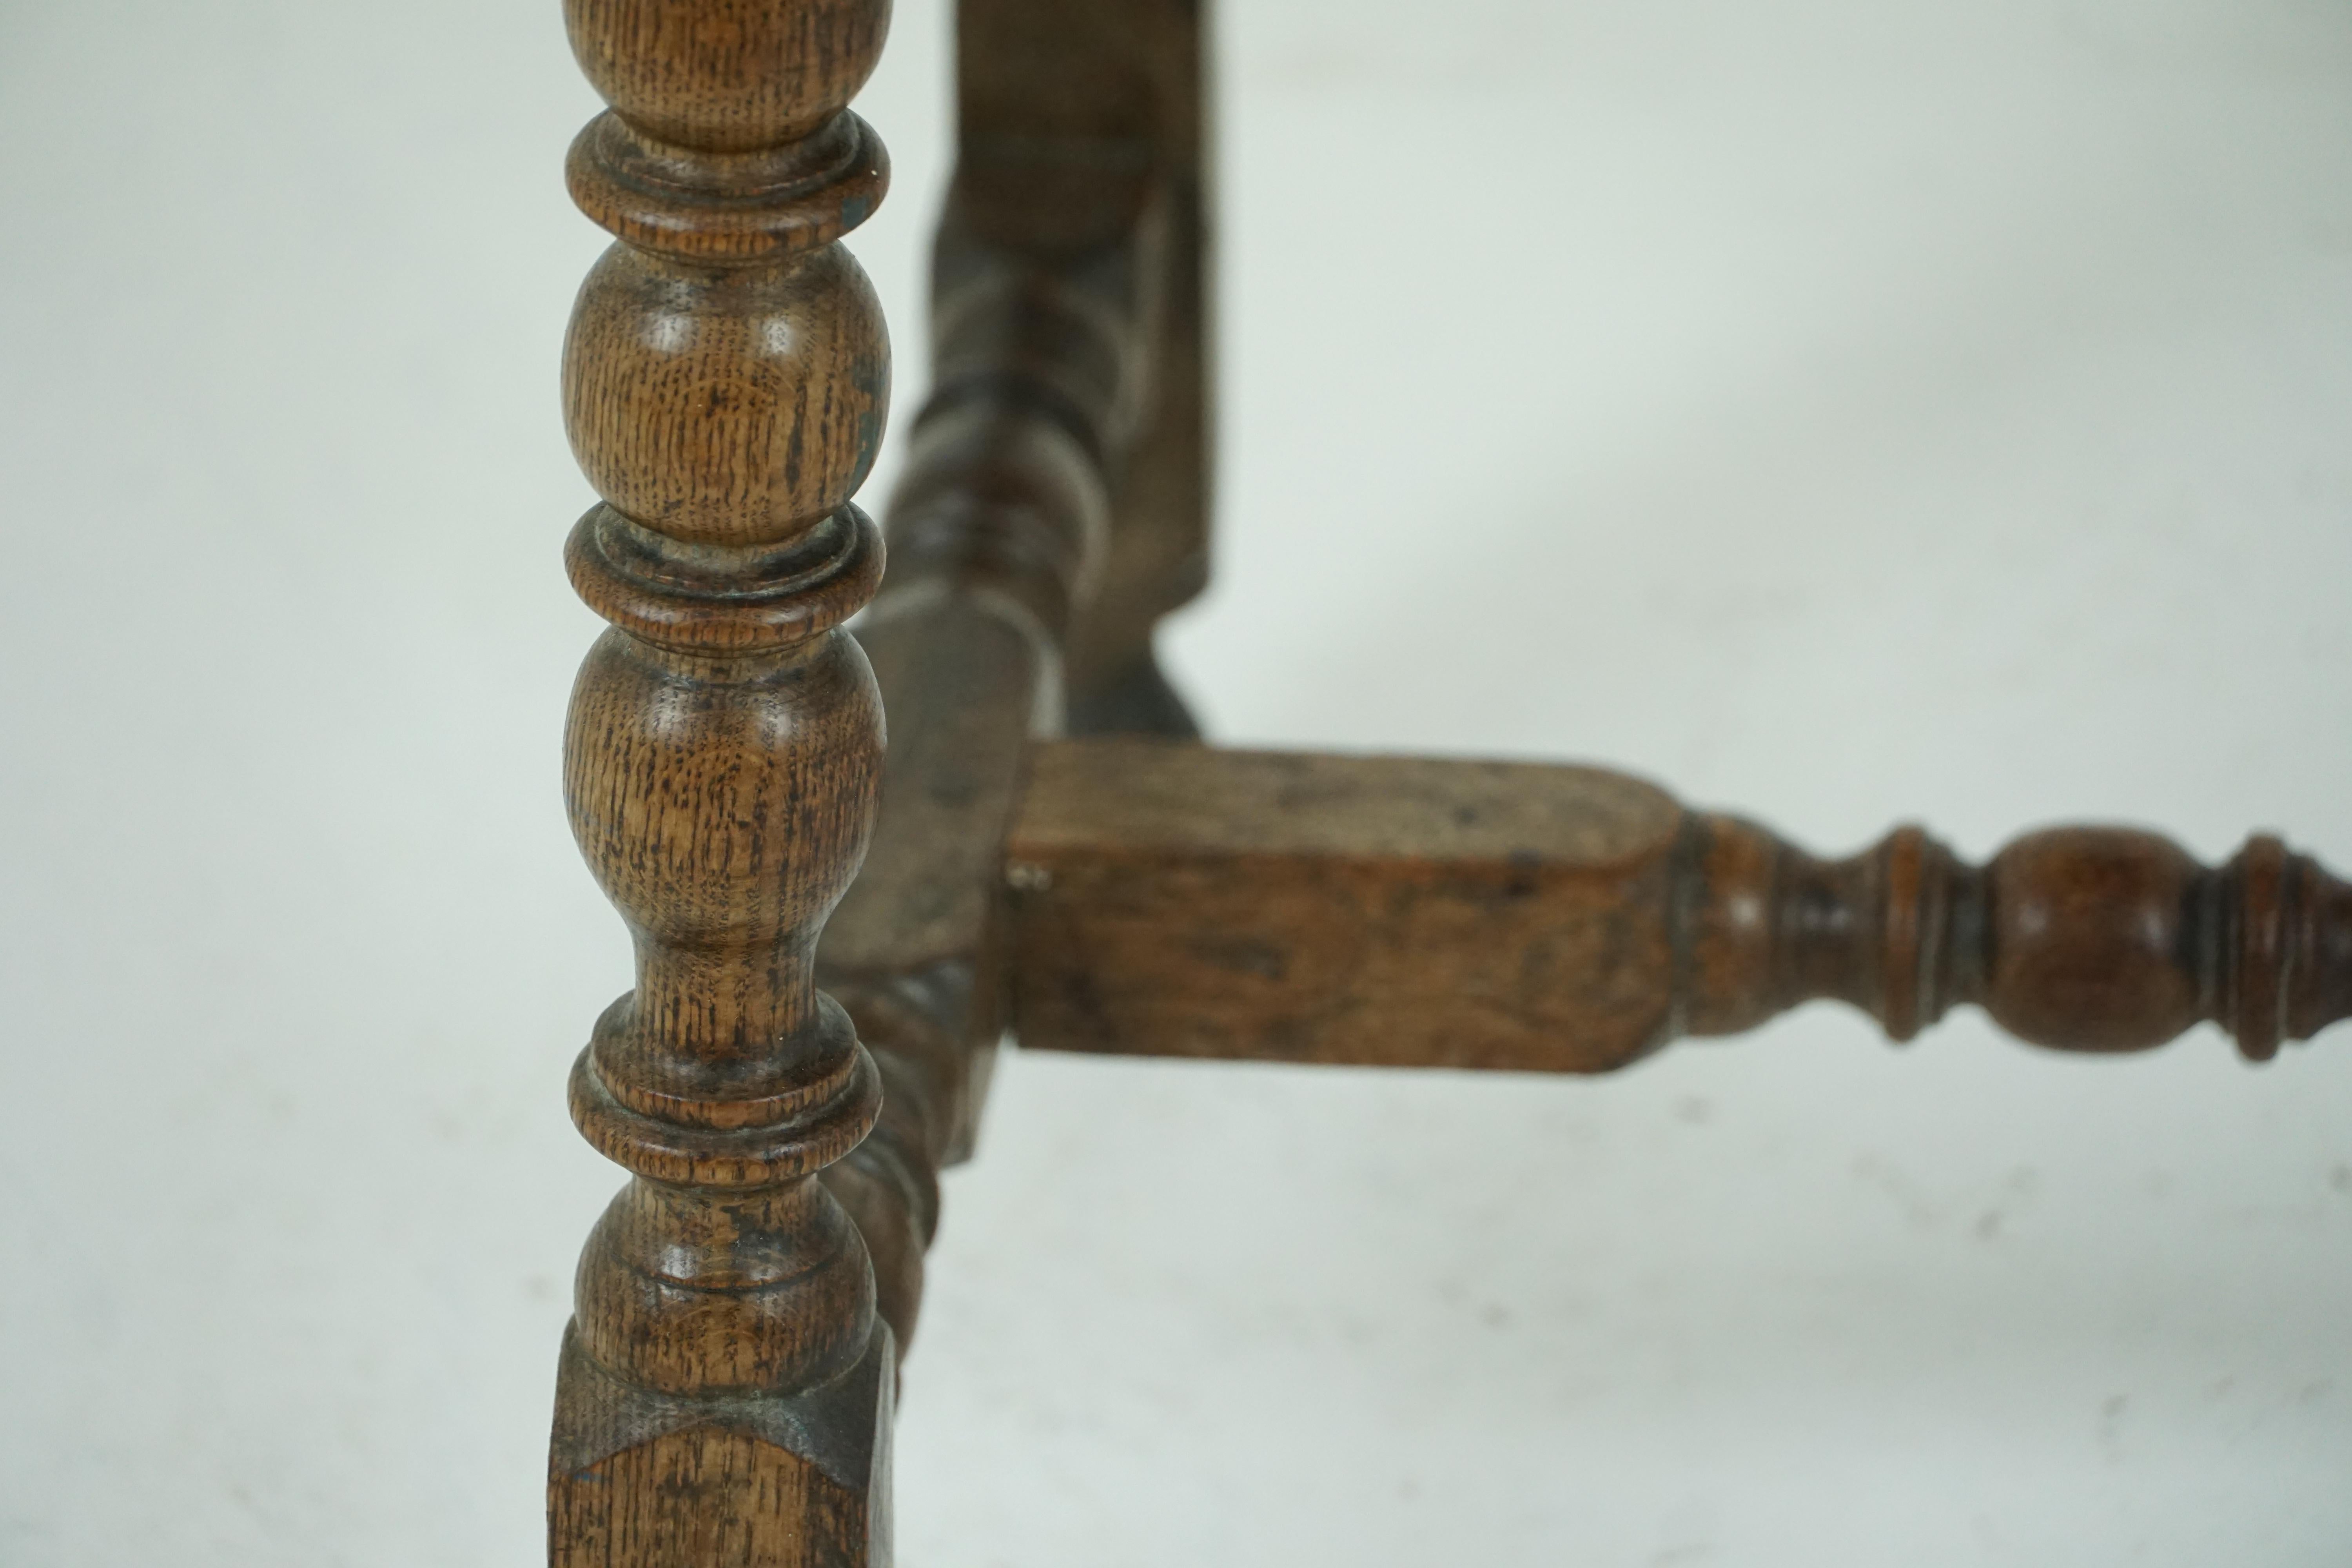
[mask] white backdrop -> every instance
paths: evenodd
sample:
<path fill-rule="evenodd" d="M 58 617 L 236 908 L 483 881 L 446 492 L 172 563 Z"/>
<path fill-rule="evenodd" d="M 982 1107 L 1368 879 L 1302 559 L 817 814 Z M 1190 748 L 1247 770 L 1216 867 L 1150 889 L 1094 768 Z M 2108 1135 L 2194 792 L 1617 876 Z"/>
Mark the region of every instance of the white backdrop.
<path fill-rule="evenodd" d="M 2082 816 L 2165 824 L 2209 858 L 2261 824 L 2351 868 L 2352 13 L 2324 0 L 1251 0 L 1224 7 L 1224 496 L 1217 586 L 1168 638 L 1173 668 L 1225 740 L 1614 761 L 1841 851 L 1915 813 L 1979 857 L 2027 823 Z M 572 1258 L 618 1177 L 567 1126 L 562 1073 L 627 955 L 562 825 L 554 756 L 565 688 L 595 625 L 563 586 L 557 545 L 589 498 L 561 440 L 552 384 L 563 312 L 601 238 L 561 194 L 562 149 L 592 110 L 551 4 L 86 1 L 0 6 L 0 474 L 6 480 L 5 1079 L 0 1106 L 0 1562 L 16 1568 L 522 1564 L 539 1553 L 542 1441 Z M 1490 1564 L 2344 1568 L 2352 1542 L 2352 1031 L 2250 1072 L 2210 1030 L 2151 1058 L 2083 1062 L 2003 1045 L 1970 1016 L 1897 1052 L 1855 1017 L 1815 1008 L 1741 1043 L 1687 1047 L 1606 1083 L 1024 1059 L 1003 1070 L 981 1160 L 953 1175 L 898 1447 L 902 1560 L 912 1568 Z M 898 193 L 856 244 L 899 325 L 902 415 L 922 387 L 919 256 L 943 174 L 946 34 L 942 0 L 913 0 L 863 108 L 896 153 Z"/>

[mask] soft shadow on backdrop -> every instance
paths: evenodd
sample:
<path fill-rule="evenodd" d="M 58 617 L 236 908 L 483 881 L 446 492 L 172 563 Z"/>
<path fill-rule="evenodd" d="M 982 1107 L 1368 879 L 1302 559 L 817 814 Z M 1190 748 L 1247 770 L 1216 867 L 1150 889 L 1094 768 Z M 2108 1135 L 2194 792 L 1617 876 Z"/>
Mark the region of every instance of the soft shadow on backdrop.
<path fill-rule="evenodd" d="M 1612 760 L 1839 850 L 1916 813 L 1971 855 L 2053 816 L 2162 823 L 2210 859 L 2259 824 L 2351 868 L 2352 12 L 2314 0 L 1987 3 L 1247 0 L 1224 14 L 1224 465 L 1218 584 L 1167 640 L 1216 734 L 1255 743 Z M 555 355 L 570 294 L 601 242 L 561 194 L 562 146 L 591 111 L 551 5 L 83 2 L 0 9 L 0 195 L 16 225 L 0 278 L 0 455 L 13 520 L 0 589 L 8 1039 L 0 1138 L 0 1563 L 254 1568 L 532 1562 L 555 1343 L 577 1245 L 618 1180 L 564 1121 L 563 1071 L 628 957 L 562 825 L 554 755 L 566 685 L 595 626 L 562 582 L 558 542 L 588 500 L 557 428 Z M 1963 1018 L 1904 1051 L 1821 1009 L 1735 1044 L 1687 1047 L 1606 1083 L 1011 1059 L 977 1164 L 953 1175 L 898 1446 L 901 1560 L 916 1568 L 1482 1563 L 2342 1568 L 2352 1550 L 2352 1039 L 2331 1038 L 2252 1072 L 2210 1032 L 2122 1063 L 2037 1056 Z M 856 243 L 898 323 L 902 416 L 922 386 L 919 253 L 943 174 L 947 30 L 940 0 L 911 0 L 863 109 L 897 155 L 894 199 Z"/>

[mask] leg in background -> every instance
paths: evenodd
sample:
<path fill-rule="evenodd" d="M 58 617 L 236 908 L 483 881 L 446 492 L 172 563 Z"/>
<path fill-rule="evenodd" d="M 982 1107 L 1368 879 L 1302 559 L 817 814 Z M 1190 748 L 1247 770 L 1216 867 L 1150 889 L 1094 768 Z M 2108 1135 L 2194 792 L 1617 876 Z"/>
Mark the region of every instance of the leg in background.
<path fill-rule="evenodd" d="M 1207 9 L 1201 0 L 963 0 L 959 16 L 960 167 L 942 241 L 942 285 L 953 279 L 952 247 L 977 241 L 1050 265 L 1066 260 L 1105 230 L 1083 215 L 1111 213 L 1103 198 L 1122 173 L 1144 181 L 1152 207 L 1141 315 L 1143 382 L 1129 388 L 1124 426 L 1098 453 L 1108 488 L 1111 529 L 1098 574 L 1067 629 L 1067 725 L 1074 734 L 1122 731 L 1192 736 L 1195 724 L 1158 668 L 1151 642 L 1157 620 L 1198 595 L 1207 579 L 1212 468 L 1212 184 Z"/>

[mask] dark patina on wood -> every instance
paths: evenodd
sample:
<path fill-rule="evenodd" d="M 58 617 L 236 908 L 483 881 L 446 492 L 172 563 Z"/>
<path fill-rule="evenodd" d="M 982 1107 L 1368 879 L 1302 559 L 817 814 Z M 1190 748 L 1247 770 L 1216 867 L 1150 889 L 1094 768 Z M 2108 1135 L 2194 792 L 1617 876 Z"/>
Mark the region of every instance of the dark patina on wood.
<path fill-rule="evenodd" d="M 881 49 L 887 0 L 567 0 L 574 52 L 611 106 L 574 142 L 567 175 L 581 208 L 618 238 L 582 289 L 565 354 L 565 420 L 601 503 L 579 522 L 566 557 L 575 586 L 613 626 L 583 667 L 566 740 L 566 795 L 578 840 L 637 941 L 637 984 L 598 1021 L 572 1082 L 582 1131 L 635 1176 L 590 1237 L 562 1358 L 549 1479 L 551 1563 L 611 1568 L 886 1563 L 896 1364 L 916 1326 L 942 1165 L 971 1152 L 998 1037 L 1010 1023 L 1033 1047 L 1212 1058 L 1600 1073 L 1685 1036 L 1738 1034 L 1809 999 L 1846 1001 L 1906 1039 L 1962 1002 L 2050 1047 L 2129 1052 L 2213 1020 L 2257 1060 L 2352 1012 L 2352 891 L 2265 837 L 2217 871 L 2137 829 L 2070 827 L 2021 838 L 1979 869 L 1909 826 L 1848 860 L 1817 860 L 1743 819 L 1691 811 L 1647 783 L 1592 768 L 1208 751 L 1152 658 L 1153 629 L 1206 575 L 1211 310 L 1204 22 L 1196 0 L 961 0 L 958 169 L 934 253 L 932 388 L 882 531 L 850 503 L 882 438 L 889 357 L 873 291 L 838 241 L 873 211 L 887 182 L 880 141 L 847 107 Z"/>
<path fill-rule="evenodd" d="M 2019 1037 L 2060 1050 L 2130 1051 L 2164 1043 L 2201 1020 L 2221 1024 L 2256 1060 L 2352 1013 L 2352 889 L 2271 837 L 2256 837 L 2224 868 L 2206 869 L 2162 837 L 2128 828 L 2066 827 L 2021 837 L 1981 869 L 1965 865 L 1915 826 L 1848 860 L 1819 861 L 1740 818 L 1688 811 L 1650 784 L 1601 770 L 1497 763 L 1257 753 L 1108 738 L 1043 746 L 1007 853 L 1017 1033 L 1027 1047 L 1127 1054 L 1577 1072 L 1621 1068 L 1681 1036 L 1738 1034 L 1809 999 L 1839 999 L 1871 1013 L 1899 1040 L 1969 1002 Z"/>
<path fill-rule="evenodd" d="M 634 1174 L 587 1242 L 561 1360 L 549 1471 L 549 1558 L 564 1568 L 710 1568 L 714 1564 L 881 1564 L 889 1559 L 888 1443 L 895 1359 L 861 1230 L 818 1174 L 832 1170 L 864 1197 L 878 1155 L 845 1167 L 881 1113 L 884 1076 L 840 1007 L 815 989 L 819 928 L 857 869 L 872 823 L 884 740 L 879 696 L 864 654 L 842 625 L 874 595 L 884 563 L 879 531 L 850 500 L 876 457 L 889 399 L 887 343 L 872 288 L 838 240 L 875 208 L 887 179 L 879 141 L 845 106 L 877 63 L 887 0 L 569 0 L 565 14 L 577 59 L 611 106 L 574 142 L 567 174 L 582 209 L 619 237 L 582 286 L 566 342 L 562 383 L 566 431 L 601 498 L 571 535 L 566 565 L 582 597 L 611 623 L 579 673 L 565 737 L 565 798 L 577 841 L 636 942 L 636 984 L 600 1018 L 572 1077 L 571 1110 L 587 1140 Z"/>

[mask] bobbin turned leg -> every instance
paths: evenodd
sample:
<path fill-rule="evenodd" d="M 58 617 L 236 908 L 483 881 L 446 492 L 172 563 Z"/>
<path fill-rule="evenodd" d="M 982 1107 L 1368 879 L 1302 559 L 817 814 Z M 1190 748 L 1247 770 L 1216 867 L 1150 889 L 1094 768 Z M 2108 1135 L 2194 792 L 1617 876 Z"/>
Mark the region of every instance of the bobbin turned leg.
<path fill-rule="evenodd" d="M 604 500 L 575 529 L 566 556 L 574 586 L 613 626 L 590 653 L 574 691 L 566 740 L 565 792 L 575 837 L 636 940 L 637 984 L 599 1020 L 572 1078 L 572 1112 L 591 1142 L 634 1174 L 588 1240 L 561 1362 L 550 1471 L 550 1563 L 616 1568 L 883 1563 L 888 1560 L 888 1443 L 894 1359 L 864 1241 L 817 1173 L 855 1150 L 879 1113 L 882 1080 L 843 1012 L 814 988 L 814 954 L 822 924 L 858 867 L 871 824 L 883 737 L 879 700 L 865 657 L 840 625 L 872 595 L 881 572 L 880 537 L 849 499 L 873 462 L 887 404 L 887 346 L 871 287 L 837 239 L 874 209 L 887 178 L 879 142 L 846 108 L 881 47 L 887 0 L 567 0 L 574 54 L 613 109 L 581 133 L 567 170 L 574 199 L 618 238 L 583 286 L 565 349 L 563 405 L 575 455 Z"/>

